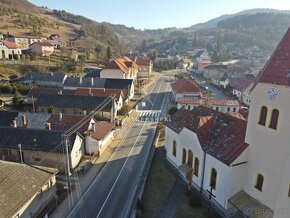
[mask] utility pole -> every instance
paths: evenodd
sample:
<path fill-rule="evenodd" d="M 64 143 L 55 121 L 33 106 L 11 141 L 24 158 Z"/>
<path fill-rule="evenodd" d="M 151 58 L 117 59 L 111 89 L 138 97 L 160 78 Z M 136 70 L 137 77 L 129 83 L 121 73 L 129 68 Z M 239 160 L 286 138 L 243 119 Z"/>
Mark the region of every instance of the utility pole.
<path fill-rule="evenodd" d="M 71 146 L 69 144 L 69 136 L 65 135 L 67 134 L 62 134 L 62 141 L 65 147 L 66 157 L 66 175 L 68 188 L 68 192 L 72 191 L 71 190 L 71 185 L 70 176 L 71 174 L 70 169 L 71 171 L 70 166 L 70 161 L 71 161 L 69 153 L 69 148 L 67 147 Z"/>

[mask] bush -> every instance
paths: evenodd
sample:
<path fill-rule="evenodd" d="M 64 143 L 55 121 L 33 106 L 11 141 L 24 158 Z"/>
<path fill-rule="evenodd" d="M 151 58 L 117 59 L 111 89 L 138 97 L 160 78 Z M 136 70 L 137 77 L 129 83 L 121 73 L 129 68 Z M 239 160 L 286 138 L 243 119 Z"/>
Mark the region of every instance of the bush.
<path fill-rule="evenodd" d="M 201 207 L 201 200 L 199 195 L 193 192 L 192 191 L 189 197 L 189 205 L 194 208 L 198 208 Z"/>

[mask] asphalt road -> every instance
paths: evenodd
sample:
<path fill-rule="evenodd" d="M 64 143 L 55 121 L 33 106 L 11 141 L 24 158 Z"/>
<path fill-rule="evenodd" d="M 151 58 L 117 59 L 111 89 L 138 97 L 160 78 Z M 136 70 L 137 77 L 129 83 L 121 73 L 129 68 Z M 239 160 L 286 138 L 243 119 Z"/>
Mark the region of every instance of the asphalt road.
<path fill-rule="evenodd" d="M 142 171 L 145 164 L 147 164 L 145 160 L 149 153 L 154 138 L 156 127 L 156 120 L 140 119 L 146 111 L 146 116 L 155 116 L 155 114 L 161 114 L 161 110 L 166 102 L 167 92 L 170 86 L 170 80 L 162 76 L 156 80 L 152 86 L 149 94 L 144 97 L 142 102 L 145 106 L 132 113 L 129 118 L 134 120 L 110 159 L 99 174 L 97 175 L 89 189 L 83 196 L 83 197 L 71 211 L 68 217 L 108 218 L 127 217 L 133 201 L 134 194 L 141 179 Z"/>

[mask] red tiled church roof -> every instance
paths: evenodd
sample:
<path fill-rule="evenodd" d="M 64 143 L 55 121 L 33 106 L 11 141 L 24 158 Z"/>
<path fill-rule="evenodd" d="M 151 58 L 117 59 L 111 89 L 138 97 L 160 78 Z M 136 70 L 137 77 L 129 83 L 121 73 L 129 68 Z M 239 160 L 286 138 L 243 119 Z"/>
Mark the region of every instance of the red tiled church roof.
<path fill-rule="evenodd" d="M 171 117 L 171 121 L 166 122 L 167 127 L 178 133 L 184 128 L 186 128 L 197 134 L 198 138 L 203 150 L 215 158 L 227 165 L 229 165 L 237 159 L 248 146 L 245 142 L 245 138 L 246 128 L 247 122 L 239 117 L 233 116 L 219 112 L 203 106 L 200 106 L 190 111 L 182 108 Z"/>
<path fill-rule="evenodd" d="M 258 79 L 256 84 L 259 83 L 267 83 L 286 86 L 290 86 L 290 27 L 285 34 L 275 50 L 262 71 Z"/>
<path fill-rule="evenodd" d="M 186 93 L 201 92 L 200 88 L 197 85 L 190 81 L 186 79 L 181 79 L 171 84 L 172 90 L 173 90 L 177 93 Z"/>

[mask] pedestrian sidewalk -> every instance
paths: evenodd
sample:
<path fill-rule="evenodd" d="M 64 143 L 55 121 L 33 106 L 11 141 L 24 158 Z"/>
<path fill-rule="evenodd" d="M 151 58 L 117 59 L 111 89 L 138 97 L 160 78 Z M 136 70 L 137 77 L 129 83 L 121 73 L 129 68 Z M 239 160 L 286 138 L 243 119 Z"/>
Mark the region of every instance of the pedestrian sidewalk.
<path fill-rule="evenodd" d="M 71 198 L 67 197 L 57 208 L 50 217 L 57 218 L 63 218 L 67 216 L 77 202 L 80 201 L 83 195 L 89 187 L 90 185 L 100 172 L 116 149 L 135 119 L 134 119 L 137 114 L 134 110 L 129 117 L 133 119 L 127 119 L 121 128 L 117 130 L 116 134 L 114 139 L 108 147 L 97 160 L 93 164 L 89 171 L 84 175 L 75 176 L 76 182 L 77 183 L 74 190 L 70 194 Z"/>

